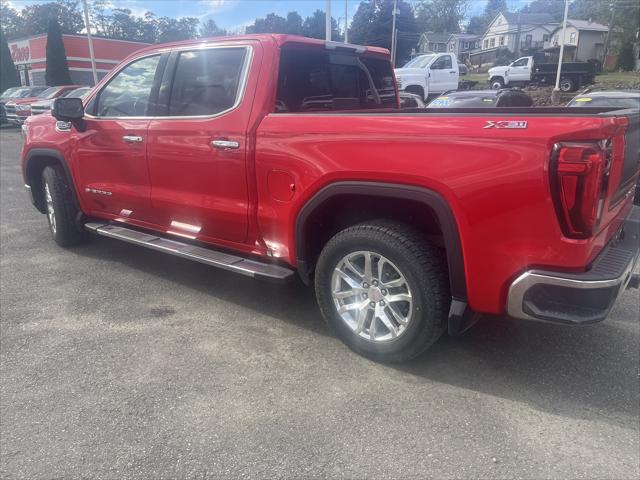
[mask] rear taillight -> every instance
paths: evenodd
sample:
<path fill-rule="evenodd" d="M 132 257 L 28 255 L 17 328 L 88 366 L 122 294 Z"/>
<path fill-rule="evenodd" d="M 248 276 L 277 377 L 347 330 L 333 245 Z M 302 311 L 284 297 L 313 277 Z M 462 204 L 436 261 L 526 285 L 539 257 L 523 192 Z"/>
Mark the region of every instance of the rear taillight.
<path fill-rule="evenodd" d="M 596 232 L 603 213 L 607 193 L 612 156 L 611 141 L 583 143 L 561 143 L 554 146 L 551 162 L 551 184 L 554 203 L 564 235 L 570 238 L 580 239 L 589 238 Z"/>

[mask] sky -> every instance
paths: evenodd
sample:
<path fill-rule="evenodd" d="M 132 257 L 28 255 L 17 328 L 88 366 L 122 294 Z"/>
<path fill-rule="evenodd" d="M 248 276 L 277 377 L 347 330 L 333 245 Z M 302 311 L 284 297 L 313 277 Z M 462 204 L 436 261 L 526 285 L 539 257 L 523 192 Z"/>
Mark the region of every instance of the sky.
<path fill-rule="evenodd" d="M 134 15 L 141 16 L 149 9 L 159 16 L 166 16 L 178 18 L 189 16 L 198 17 L 202 22 L 212 18 L 218 25 L 232 32 L 236 32 L 248 25 L 252 24 L 255 18 L 262 17 L 271 12 L 284 16 L 290 11 L 295 10 L 304 18 L 317 9 L 325 10 L 325 0 L 175 0 L 110 0 L 110 4 L 115 8 L 129 8 Z M 332 17 L 339 21 L 340 25 L 344 25 L 345 0 L 331 0 Z M 487 0 L 470 0 L 467 17 L 481 13 Z M 2 0 L 14 8 L 20 9 L 26 5 L 37 3 L 46 3 L 46 0 Z M 360 0 L 346 0 L 349 21 L 357 9 Z M 508 0 L 511 9 L 517 8 L 524 4 L 527 0 Z M 407 0 L 414 5 L 419 0 Z"/>

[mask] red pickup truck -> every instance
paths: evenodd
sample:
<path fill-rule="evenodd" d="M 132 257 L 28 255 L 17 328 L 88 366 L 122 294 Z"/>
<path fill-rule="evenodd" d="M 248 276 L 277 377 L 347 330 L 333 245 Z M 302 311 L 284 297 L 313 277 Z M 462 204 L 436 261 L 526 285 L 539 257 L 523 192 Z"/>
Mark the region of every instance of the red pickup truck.
<path fill-rule="evenodd" d="M 638 258 L 639 215 L 631 201 L 639 170 L 640 115 L 628 110 L 544 108 L 440 109 L 399 109 L 396 83 L 387 50 L 282 35 L 253 35 L 152 46 L 135 53 L 109 74 L 85 99 L 56 99 L 51 113 L 27 121 L 22 161 L 25 184 L 37 209 L 46 215 L 54 240 L 63 247 L 81 242 L 92 232 L 254 277 L 285 282 L 297 275 L 315 289 L 323 316 L 346 344 L 363 355 L 386 361 L 402 361 L 420 354 L 446 330 L 451 334 L 462 332 L 482 314 L 506 314 L 512 317 L 570 324 L 587 324 L 605 319 L 620 292 L 638 279 L 631 273 Z"/>

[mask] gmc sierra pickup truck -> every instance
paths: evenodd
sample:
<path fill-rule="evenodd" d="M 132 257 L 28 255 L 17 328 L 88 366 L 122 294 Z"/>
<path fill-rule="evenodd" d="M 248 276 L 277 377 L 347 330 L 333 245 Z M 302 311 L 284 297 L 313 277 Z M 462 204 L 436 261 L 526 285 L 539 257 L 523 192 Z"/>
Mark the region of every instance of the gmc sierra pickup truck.
<path fill-rule="evenodd" d="M 106 76 L 85 99 L 57 98 L 51 112 L 27 120 L 22 158 L 24 181 L 37 210 L 45 214 L 54 240 L 63 247 L 85 241 L 91 232 L 257 278 L 285 281 L 297 276 L 314 287 L 321 312 L 346 345 L 364 355 L 383 361 L 404 361 L 421 353 L 446 330 L 455 335 L 472 325 L 480 314 L 505 314 L 515 318 L 584 325 L 605 319 L 620 293 L 637 279 L 631 273 L 638 258 L 638 213 L 632 206 L 633 189 L 639 174 L 639 116 L 637 111 L 600 109 L 399 109 L 395 78 L 387 50 L 281 35 L 255 35 L 152 46 L 135 53 Z"/>

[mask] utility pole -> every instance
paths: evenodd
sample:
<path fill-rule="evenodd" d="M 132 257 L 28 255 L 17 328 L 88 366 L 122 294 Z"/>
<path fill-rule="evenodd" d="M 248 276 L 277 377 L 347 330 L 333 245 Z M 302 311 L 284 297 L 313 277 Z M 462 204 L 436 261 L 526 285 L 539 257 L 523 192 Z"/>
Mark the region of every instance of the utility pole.
<path fill-rule="evenodd" d="M 615 0 L 610 4 L 612 10 L 609 24 L 604 46 L 603 52 L 602 65 L 604 71 L 604 66 L 608 52 L 611 34 L 613 28 L 613 24 L 615 13 L 615 9 L 616 5 Z"/>
<path fill-rule="evenodd" d="M 348 0 L 345 0 L 345 5 L 344 32 L 344 43 L 348 43 Z"/>
<path fill-rule="evenodd" d="M 561 73 L 564 50 L 565 38 L 567 23 L 568 10 L 569 4 L 569 0 L 565 0 L 565 4 L 563 21 L 563 25 L 561 37 L 560 42 L 560 48 L 557 71 L 555 87 L 552 93 L 552 102 L 557 103 L 559 99 L 559 88 Z"/>
<path fill-rule="evenodd" d="M 90 24 L 89 22 L 89 18 L 87 0 L 83 0 L 84 13 L 85 25 L 87 31 L 87 35 L 90 57 L 91 61 L 94 86 L 98 83 L 98 79 L 95 58 Z"/>
<path fill-rule="evenodd" d="M 326 10 L 325 19 L 325 37 L 326 41 L 331 41 L 331 28 L 332 24 L 331 19 L 332 19 L 331 14 L 331 0 L 325 0 L 325 6 L 326 4 L 325 12 Z"/>
<path fill-rule="evenodd" d="M 395 67 L 396 55 L 396 25 L 397 5 L 397 0 L 394 0 L 393 6 L 392 17 L 392 28 L 391 51 L 391 58 L 392 66 Z"/>

